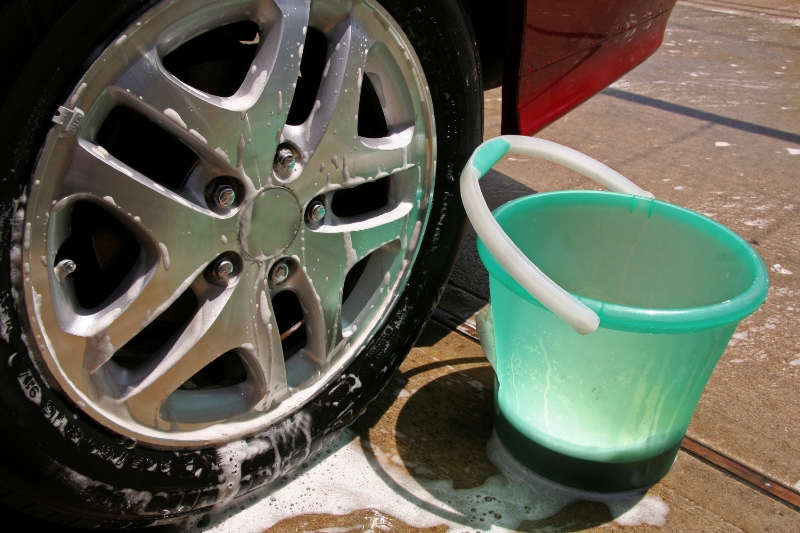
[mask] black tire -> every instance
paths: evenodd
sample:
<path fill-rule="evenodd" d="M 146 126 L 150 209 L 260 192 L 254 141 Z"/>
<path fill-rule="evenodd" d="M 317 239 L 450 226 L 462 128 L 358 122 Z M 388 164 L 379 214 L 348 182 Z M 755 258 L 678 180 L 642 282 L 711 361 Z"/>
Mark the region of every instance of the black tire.
<path fill-rule="evenodd" d="M 212 507 L 224 492 L 217 449 L 162 450 L 129 440 L 99 424 L 61 392 L 39 354 L 28 323 L 19 252 L 22 245 L 25 203 L 39 155 L 54 116 L 90 65 L 130 24 L 158 2 L 149 0 L 18 1 L 9 2 L 0 13 L 0 64 L 5 80 L 0 86 L 0 167 L 2 258 L 0 262 L 0 357 L 0 430 L 7 436 L 0 441 L 0 501 L 6 506 L 52 522 L 87 527 L 135 527 L 183 519 Z M 272 445 L 242 462 L 237 497 L 275 480 L 317 452 L 363 412 L 407 354 L 433 310 L 450 273 L 465 225 L 457 178 L 470 153 L 481 140 L 483 100 L 474 37 L 458 0 L 383 0 L 381 4 L 402 27 L 421 61 L 431 92 L 438 136 L 438 162 L 429 221 L 406 287 L 381 326 L 359 354 L 338 376 L 304 405 L 259 435 L 276 435 Z M 345 375 L 355 376 L 363 384 L 360 388 L 348 387 Z"/>

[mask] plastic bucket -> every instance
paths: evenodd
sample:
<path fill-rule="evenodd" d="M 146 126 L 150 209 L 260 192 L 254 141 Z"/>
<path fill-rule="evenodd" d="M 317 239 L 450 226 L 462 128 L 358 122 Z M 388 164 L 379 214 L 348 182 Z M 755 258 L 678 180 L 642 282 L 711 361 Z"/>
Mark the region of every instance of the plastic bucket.
<path fill-rule="evenodd" d="M 656 482 L 668 472 L 708 379 L 740 320 L 755 311 L 766 298 L 768 278 L 763 261 L 743 239 L 722 225 L 689 210 L 650 198 L 640 195 L 587 191 L 570 191 L 538 194 L 513 201 L 496 210 L 493 216 L 504 235 L 548 283 L 563 290 L 566 300 L 546 305 L 548 294 L 527 279 L 518 280 L 503 253 L 489 252 L 498 237 L 479 232 L 479 254 L 490 274 L 491 305 L 480 332 L 497 375 L 495 428 L 501 441 L 520 462 L 549 479 L 580 489 L 607 492 L 644 488 Z M 518 144 L 516 153 L 552 149 L 544 140 L 508 137 Z M 637 187 L 609 173 L 605 182 L 617 190 Z M 489 169 L 473 168 L 471 181 Z M 533 140 L 539 146 L 524 152 Z"/>

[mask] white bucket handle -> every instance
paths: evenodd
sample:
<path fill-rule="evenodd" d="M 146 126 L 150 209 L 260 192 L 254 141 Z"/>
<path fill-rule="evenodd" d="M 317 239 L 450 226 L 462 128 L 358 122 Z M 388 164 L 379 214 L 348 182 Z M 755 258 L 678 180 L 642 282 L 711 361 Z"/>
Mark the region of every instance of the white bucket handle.
<path fill-rule="evenodd" d="M 598 315 L 554 282 L 533 264 L 505 233 L 490 212 L 479 187 L 478 180 L 502 158 L 508 153 L 532 156 L 544 159 L 563 165 L 584 175 L 603 185 L 612 191 L 650 198 L 655 197 L 607 166 L 575 150 L 546 140 L 524 136 L 506 135 L 484 142 L 474 151 L 461 174 L 460 186 L 463 203 L 470 221 L 486 247 L 508 273 L 538 301 L 569 324 L 577 332 L 584 335 L 592 333 L 599 327 L 600 321 Z"/>

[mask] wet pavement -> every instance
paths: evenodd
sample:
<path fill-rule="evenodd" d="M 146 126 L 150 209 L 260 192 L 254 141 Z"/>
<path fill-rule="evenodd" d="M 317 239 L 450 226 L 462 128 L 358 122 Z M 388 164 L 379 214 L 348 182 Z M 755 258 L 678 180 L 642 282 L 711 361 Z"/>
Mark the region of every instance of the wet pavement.
<path fill-rule="evenodd" d="M 698 211 L 732 228 L 755 247 L 770 270 L 770 293 L 762 309 L 741 324 L 710 380 L 671 473 L 646 493 L 605 498 L 567 491 L 526 475 L 492 438 L 493 373 L 475 337 L 473 315 L 488 302 L 488 277 L 476 255 L 474 231 L 468 233 L 452 280 L 434 317 L 404 364 L 366 414 L 328 450 L 279 486 L 257 495 L 211 520 L 207 527 L 190 526 L 190 530 L 295 532 L 300 531 L 520 531 L 800 531 L 800 208 L 800 3 L 787 0 L 753 0 L 746 3 L 713 0 L 679 3 L 671 17 L 663 47 L 653 57 L 610 88 L 537 135 L 584 152 L 614 168 L 659 198 Z M 517 155 L 503 159 L 481 183 L 491 208 L 535 191 L 597 188 L 591 182 L 561 167 Z M 500 89 L 486 92 L 486 138 L 499 134 Z"/>

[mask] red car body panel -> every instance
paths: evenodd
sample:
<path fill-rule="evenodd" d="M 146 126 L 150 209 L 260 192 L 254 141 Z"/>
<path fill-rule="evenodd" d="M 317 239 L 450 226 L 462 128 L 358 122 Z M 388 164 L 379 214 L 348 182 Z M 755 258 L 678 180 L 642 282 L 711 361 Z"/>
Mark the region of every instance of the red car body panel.
<path fill-rule="evenodd" d="M 627 0 L 614 2 L 606 0 L 510 0 L 509 19 L 517 28 L 510 28 L 506 67 L 503 78 L 503 105 L 502 132 L 530 135 L 542 129 L 618 79 L 654 53 L 662 42 L 668 18 L 676 0 Z"/>

